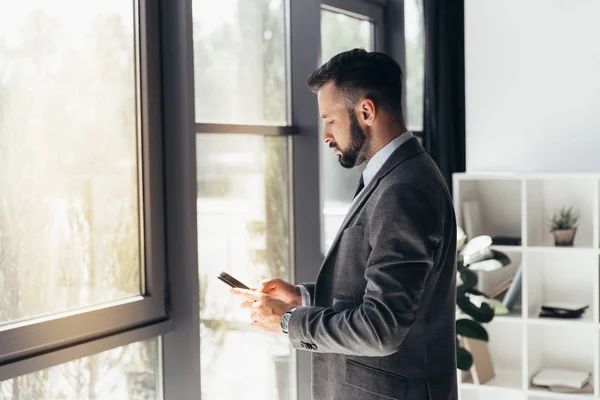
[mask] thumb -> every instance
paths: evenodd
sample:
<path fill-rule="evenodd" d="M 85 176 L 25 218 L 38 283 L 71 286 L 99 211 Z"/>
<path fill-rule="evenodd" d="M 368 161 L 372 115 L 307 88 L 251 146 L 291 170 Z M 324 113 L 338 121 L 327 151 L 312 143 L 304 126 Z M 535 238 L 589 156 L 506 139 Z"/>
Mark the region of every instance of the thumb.
<path fill-rule="evenodd" d="M 273 289 L 276 288 L 277 284 L 277 279 L 267 279 L 262 281 L 258 289 L 262 292 L 264 293 L 268 292 Z"/>

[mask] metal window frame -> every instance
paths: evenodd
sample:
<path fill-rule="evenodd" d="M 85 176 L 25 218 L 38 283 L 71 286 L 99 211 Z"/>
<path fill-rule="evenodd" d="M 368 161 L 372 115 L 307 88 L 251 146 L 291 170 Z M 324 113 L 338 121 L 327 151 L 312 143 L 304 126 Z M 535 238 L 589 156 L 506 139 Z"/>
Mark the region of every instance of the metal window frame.
<path fill-rule="evenodd" d="M 320 65 L 320 35 L 321 4 L 317 1 L 299 1 L 291 0 L 289 7 L 289 39 L 291 80 L 290 101 L 292 124 L 298 128 L 299 134 L 293 138 L 291 149 L 292 196 L 290 208 L 293 212 L 291 221 L 292 263 L 292 270 L 295 283 L 315 281 L 322 261 L 321 244 L 319 163 L 319 147 L 320 143 L 319 116 L 316 96 L 310 91 L 305 80 Z M 294 351 L 296 359 L 296 388 L 298 400 L 311 400 L 311 352 Z"/>
<path fill-rule="evenodd" d="M 148 338 L 149 333 L 155 336 L 168 330 L 165 296 L 165 245 L 162 166 L 162 139 L 160 107 L 161 85 L 158 67 L 160 59 L 159 49 L 154 46 L 158 39 L 158 23 L 157 0 L 133 0 L 132 5 L 135 9 L 136 48 L 138 97 L 138 147 L 141 218 L 141 294 L 126 299 L 65 312 L 61 312 L 8 324 L 0 327 L 0 380 L 5 380 L 85 356 L 110 348 L 128 344 L 139 338 Z"/>
<path fill-rule="evenodd" d="M 164 144 L 165 158 L 165 182 L 166 208 L 167 270 L 171 305 L 170 320 L 173 329 L 163 336 L 163 386 L 165 399 L 198 399 L 201 394 L 199 288 L 197 233 L 197 212 L 196 149 L 194 91 L 193 35 L 192 0 L 160 1 L 162 59 Z"/>
<path fill-rule="evenodd" d="M 195 123 L 195 134 L 201 135 L 202 134 L 245 134 L 265 136 L 291 136 L 297 134 L 297 130 L 293 126 L 285 125 L 254 125 L 232 124 L 208 123 Z"/>

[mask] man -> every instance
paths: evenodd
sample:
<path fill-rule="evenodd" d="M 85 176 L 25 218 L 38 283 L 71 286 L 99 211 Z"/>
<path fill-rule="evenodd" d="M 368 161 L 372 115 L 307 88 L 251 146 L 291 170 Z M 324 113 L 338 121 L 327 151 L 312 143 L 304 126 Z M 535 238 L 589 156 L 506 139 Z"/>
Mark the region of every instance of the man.
<path fill-rule="evenodd" d="M 252 325 L 269 332 L 288 334 L 293 347 L 312 351 L 312 387 L 314 400 L 373 400 L 377 399 L 444 400 L 457 398 L 455 347 L 456 224 L 450 196 L 441 173 L 416 139 L 406 128 L 401 108 L 402 72 L 396 61 L 383 54 L 357 49 L 337 55 L 310 76 L 307 84 L 317 93 L 320 112 L 324 122 L 323 142 L 333 150 L 343 167 L 348 168 L 367 163 L 352 204 L 314 282 L 295 286 L 278 279 L 264 281 L 260 288 L 248 291 L 233 288 L 232 293 L 247 297 L 242 307 L 251 309 Z"/>

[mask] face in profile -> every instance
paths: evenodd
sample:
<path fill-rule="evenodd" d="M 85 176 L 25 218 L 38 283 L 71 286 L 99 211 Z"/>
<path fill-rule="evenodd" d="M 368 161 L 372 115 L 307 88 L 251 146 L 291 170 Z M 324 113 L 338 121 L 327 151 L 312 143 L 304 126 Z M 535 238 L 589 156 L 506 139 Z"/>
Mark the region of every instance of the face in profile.
<path fill-rule="evenodd" d="M 366 160 L 367 136 L 365 130 L 361 127 L 354 109 L 349 110 L 341 99 L 338 90 L 332 82 L 323 86 L 318 93 L 318 100 L 320 112 L 324 122 L 322 141 L 338 156 L 338 160 L 341 166 L 345 168 L 351 168 L 361 164 Z"/>

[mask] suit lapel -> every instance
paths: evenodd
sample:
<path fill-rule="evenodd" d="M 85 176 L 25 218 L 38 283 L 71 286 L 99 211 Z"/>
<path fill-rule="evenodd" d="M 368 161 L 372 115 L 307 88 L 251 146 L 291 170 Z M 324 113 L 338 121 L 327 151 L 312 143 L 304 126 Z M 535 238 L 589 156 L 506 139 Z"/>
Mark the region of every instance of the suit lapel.
<path fill-rule="evenodd" d="M 413 156 L 425 151 L 419 142 L 417 138 L 413 137 L 396 149 L 384 164 L 372 180 L 363 190 L 363 191 L 348 211 L 326 255 L 321 268 L 325 265 L 333 251 L 339 242 L 341 236 L 350 221 L 362 208 L 372 193 L 377 187 L 381 179 L 391 172 L 395 168 L 403 162 Z"/>

